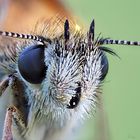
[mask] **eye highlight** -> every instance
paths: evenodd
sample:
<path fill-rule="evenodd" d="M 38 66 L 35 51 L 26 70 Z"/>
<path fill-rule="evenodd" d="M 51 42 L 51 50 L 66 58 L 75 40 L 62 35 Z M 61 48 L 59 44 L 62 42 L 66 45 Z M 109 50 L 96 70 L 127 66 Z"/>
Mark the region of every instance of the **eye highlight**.
<path fill-rule="evenodd" d="M 44 58 L 44 50 L 45 46 L 43 45 L 34 45 L 24 49 L 19 56 L 18 61 L 18 68 L 21 75 L 26 81 L 32 84 L 40 84 L 42 82 L 45 77 L 46 73 L 46 69 L 47 69 L 45 65 Z"/>

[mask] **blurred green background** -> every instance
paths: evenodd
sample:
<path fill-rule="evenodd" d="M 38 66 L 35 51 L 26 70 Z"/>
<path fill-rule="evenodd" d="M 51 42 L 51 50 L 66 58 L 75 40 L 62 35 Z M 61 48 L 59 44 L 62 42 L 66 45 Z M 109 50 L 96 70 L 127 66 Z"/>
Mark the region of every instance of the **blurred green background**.
<path fill-rule="evenodd" d="M 121 58 L 120 60 L 113 56 L 108 55 L 110 67 L 103 89 L 103 95 L 102 93 L 103 98 L 104 116 L 99 116 L 103 114 L 101 113 L 87 121 L 86 125 L 84 125 L 79 136 L 79 140 L 99 140 L 96 135 L 102 135 L 101 127 L 97 127 L 101 117 L 106 117 L 104 121 L 105 125 L 105 130 L 108 136 L 101 140 L 140 140 L 140 81 L 140 47 L 128 46 L 106 45 L 113 49 Z M 73 12 L 73 14 L 80 18 L 85 25 L 88 27 L 94 16 L 96 23 L 96 34 L 101 32 L 104 37 L 109 37 L 113 39 L 138 40 L 140 41 L 140 0 L 80 0 L 67 0 L 69 6 Z"/>

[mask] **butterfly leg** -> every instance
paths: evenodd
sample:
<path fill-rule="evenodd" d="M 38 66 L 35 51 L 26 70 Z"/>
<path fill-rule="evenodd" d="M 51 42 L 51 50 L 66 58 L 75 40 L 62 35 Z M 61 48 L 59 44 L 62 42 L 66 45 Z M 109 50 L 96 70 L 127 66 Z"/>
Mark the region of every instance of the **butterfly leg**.
<path fill-rule="evenodd" d="M 13 74 L 11 75 L 10 75 L 0 83 L 0 96 L 4 93 L 7 87 L 9 87 L 12 91 L 12 106 L 8 108 L 6 113 L 4 126 L 3 133 L 3 139 L 1 140 L 13 140 L 15 137 L 18 140 L 24 140 L 24 138 L 22 137 L 24 134 L 26 129 L 25 129 L 27 124 L 28 108 L 28 103 L 25 92 L 25 88 L 22 82 L 23 81 L 20 81 L 17 76 Z"/>
<path fill-rule="evenodd" d="M 4 93 L 6 89 L 9 85 L 9 83 L 10 77 L 6 77 L 5 79 L 0 82 L 0 96 Z"/>
<path fill-rule="evenodd" d="M 8 76 L 0 82 L 0 96 L 3 94 L 8 87 L 8 86 L 13 85 L 11 84 L 15 82 L 14 81 L 15 77 L 14 74 Z"/>
<path fill-rule="evenodd" d="M 3 135 L 2 140 L 12 140 L 13 139 L 12 134 L 11 125 L 12 127 L 12 114 L 15 110 L 16 109 L 9 107 L 11 108 L 8 108 L 6 113 L 4 125 L 3 131 Z"/>
<path fill-rule="evenodd" d="M 18 134 L 22 135 L 20 134 L 23 133 L 25 129 L 25 124 L 22 118 L 22 116 L 19 112 L 16 107 L 12 106 L 13 107 L 9 107 L 7 110 L 4 124 L 3 135 L 2 140 L 13 140 L 13 139 L 16 135 L 16 140 L 17 138 L 21 140 L 22 139 L 24 138 L 20 138 L 20 136 Z"/>

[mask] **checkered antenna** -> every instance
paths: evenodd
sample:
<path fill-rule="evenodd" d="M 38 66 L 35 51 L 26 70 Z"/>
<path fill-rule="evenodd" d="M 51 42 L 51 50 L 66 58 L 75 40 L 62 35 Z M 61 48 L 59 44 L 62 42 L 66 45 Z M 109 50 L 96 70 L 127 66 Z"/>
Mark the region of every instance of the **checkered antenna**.
<path fill-rule="evenodd" d="M 89 39 L 88 37 L 89 45 L 92 40 L 93 42 L 101 44 L 101 45 L 105 44 L 109 44 L 124 45 L 131 45 L 140 46 L 140 41 L 134 41 L 120 40 L 115 40 L 107 38 L 103 39 L 102 37 L 101 39 L 99 38 L 100 36 L 95 40 L 94 37 L 95 27 L 95 23 L 94 18 L 90 25 L 89 32 Z"/>
<path fill-rule="evenodd" d="M 134 41 L 120 40 L 106 39 L 101 39 L 100 42 L 102 44 L 110 44 L 123 45 L 129 45 L 140 46 L 140 41 Z"/>
<path fill-rule="evenodd" d="M 14 38 L 27 39 L 33 40 L 44 43 L 46 42 L 51 43 L 51 40 L 49 38 L 45 38 L 41 36 L 34 35 L 28 34 L 22 34 L 11 32 L 4 31 L 0 31 L 0 36 L 5 36 Z"/>

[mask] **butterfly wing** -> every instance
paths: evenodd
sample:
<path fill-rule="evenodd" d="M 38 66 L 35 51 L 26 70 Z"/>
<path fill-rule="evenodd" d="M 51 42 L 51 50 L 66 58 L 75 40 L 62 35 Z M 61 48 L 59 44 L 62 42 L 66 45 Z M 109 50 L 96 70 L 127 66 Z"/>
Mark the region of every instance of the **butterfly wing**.
<path fill-rule="evenodd" d="M 4 75 L 11 74 L 15 71 L 16 55 L 16 47 L 17 43 L 12 39 L 4 37 L 0 37 L 0 77 L 1 79 Z"/>

